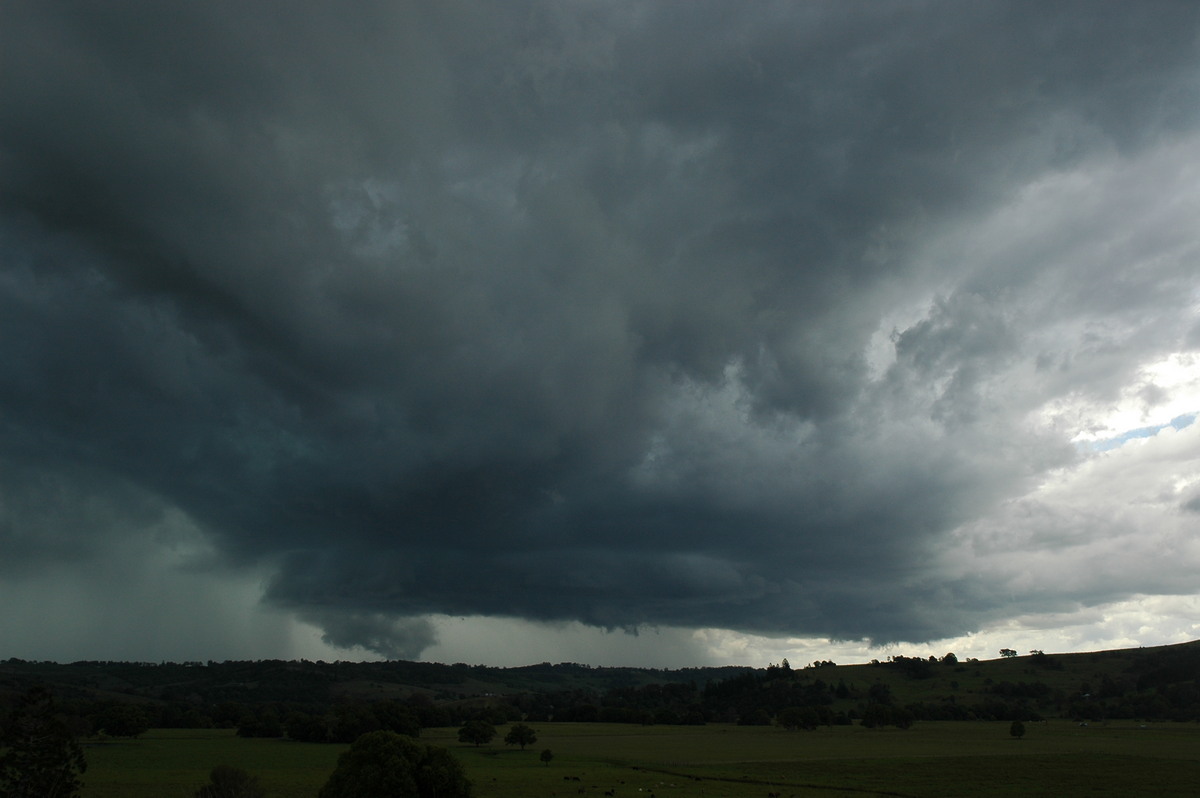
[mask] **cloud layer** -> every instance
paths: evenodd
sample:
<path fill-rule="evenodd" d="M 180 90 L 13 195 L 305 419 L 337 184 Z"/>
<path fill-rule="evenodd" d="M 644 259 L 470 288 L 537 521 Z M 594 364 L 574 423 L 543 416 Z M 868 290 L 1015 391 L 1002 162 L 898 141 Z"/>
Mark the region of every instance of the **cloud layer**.
<path fill-rule="evenodd" d="M 323 629 L 327 644 L 413 657 L 436 642 L 430 615 L 502 617 L 620 629 L 661 626 L 883 642 L 947 639 L 1023 614 L 1066 611 L 1153 593 L 1187 594 L 1200 556 L 1191 539 L 1200 499 L 1196 440 L 1200 178 L 1200 8 L 1191 3 L 505 3 L 364 3 L 48 4 L 8 3 L 0 49 L 0 579 L 52 585 L 56 569 L 128 556 L 222 579 L 261 574 L 265 604 Z"/>

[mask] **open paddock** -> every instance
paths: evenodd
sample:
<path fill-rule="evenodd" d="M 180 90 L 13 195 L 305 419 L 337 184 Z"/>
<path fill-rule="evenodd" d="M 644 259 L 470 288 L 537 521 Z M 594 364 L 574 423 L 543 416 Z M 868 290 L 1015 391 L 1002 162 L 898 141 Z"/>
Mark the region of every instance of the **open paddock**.
<path fill-rule="evenodd" d="M 1194 796 L 1200 780 L 1200 725 L 1113 723 L 1081 727 L 1066 720 L 1026 724 L 1027 733 L 1020 741 L 1009 736 L 1007 723 L 926 722 L 905 730 L 851 726 L 788 733 L 775 727 L 699 726 L 638 726 L 610 724 L 533 724 L 539 740 L 524 751 L 498 742 L 478 747 L 457 743 L 457 729 L 424 729 L 421 741 L 451 748 L 461 760 L 475 786 L 475 798 L 569 798 L 573 796 L 751 798 L 802 796 L 1005 796 Z M 272 798 L 314 798 L 346 746 L 245 739 L 223 730 L 154 730 L 133 741 L 88 742 L 84 798 L 189 798 L 215 764 L 242 767 L 258 776 Z M 549 764 L 541 763 L 539 753 L 549 747 L 555 756 Z"/>

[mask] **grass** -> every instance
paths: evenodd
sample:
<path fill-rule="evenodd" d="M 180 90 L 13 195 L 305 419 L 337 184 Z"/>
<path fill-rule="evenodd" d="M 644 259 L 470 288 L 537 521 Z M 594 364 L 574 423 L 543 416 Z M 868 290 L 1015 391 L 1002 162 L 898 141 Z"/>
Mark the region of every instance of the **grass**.
<path fill-rule="evenodd" d="M 542 724 L 535 749 L 550 748 L 557 754 L 548 769 L 537 762 L 537 751 L 459 750 L 481 798 L 517 798 L 521 796 L 586 794 L 647 795 L 758 796 L 773 792 L 783 796 L 882 795 L 929 796 L 962 795 L 1011 796 L 1018 785 L 1022 795 L 1165 795 L 1192 796 L 1200 779 L 1200 727 L 1163 725 L 1142 729 L 1135 725 L 1082 728 L 1066 721 L 1031 725 L 1022 741 L 1008 736 L 1008 723 L 922 723 L 907 731 L 845 727 L 790 733 L 767 727 L 620 727 Z M 581 782 L 565 782 L 563 776 L 580 776 Z"/>
<path fill-rule="evenodd" d="M 648 797 L 763 798 L 771 792 L 781 796 L 984 796 L 1193 796 L 1200 781 L 1200 726 L 1189 724 L 1094 724 L 1085 728 L 1064 720 L 1029 724 L 1022 740 L 1010 738 L 1007 723 L 919 723 L 909 730 L 836 727 L 810 732 L 786 732 L 776 728 L 715 725 L 693 727 L 592 724 L 537 724 L 538 741 L 524 751 L 498 743 L 477 747 L 458 744 L 456 729 L 425 729 L 421 741 L 448 747 L 462 760 L 479 798 L 518 798 L 592 796 Z M 344 747 L 266 740 L 243 740 L 226 731 L 154 731 L 137 740 L 89 745 L 85 798 L 185 798 L 207 779 L 208 770 L 217 763 L 239 766 L 258 776 L 272 798 L 314 798 Z M 549 747 L 555 755 L 549 766 L 540 762 L 539 753 Z"/>
<path fill-rule="evenodd" d="M 346 747 L 286 741 L 238 738 L 232 730 L 152 730 L 135 740 L 87 741 L 83 747 L 89 768 L 84 775 L 84 798 L 190 798 L 201 785 L 207 782 L 211 768 L 221 764 L 242 768 L 257 776 L 272 798 L 313 798 L 335 766 L 337 757 Z"/>

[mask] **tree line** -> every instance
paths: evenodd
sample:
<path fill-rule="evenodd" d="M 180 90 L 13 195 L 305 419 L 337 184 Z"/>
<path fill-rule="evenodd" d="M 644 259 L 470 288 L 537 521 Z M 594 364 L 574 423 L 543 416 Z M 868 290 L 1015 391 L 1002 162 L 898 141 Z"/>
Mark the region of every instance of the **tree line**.
<path fill-rule="evenodd" d="M 323 663 L 267 661 L 198 664 L 76 663 L 67 666 L 11 660 L 0 663 L 0 706 L 24 684 L 52 678 L 64 717 L 78 735 L 134 736 L 147 728 L 235 728 L 245 736 L 346 743 L 371 730 L 416 735 L 420 728 L 461 726 L 476 719 L 499 726 L 508 723 L 578 722 L 662 724 L 738 723 L 799 729 L 850 723 L 902 726 L 918 720 L 1034 720 L 1045 717 L 1088 719 L 1200 720 L 1200 644 L 1150 650 L 1050 656 L 1036 650 L 1024 658 L 1005 657 L 992 663 L 962 662 L 952 653 L 939 657 L 891 656 L 887 661 L 845 668 L 825 660 L 794 670 L 787 661 L 764 668 L 687 669 L 672 671 L 591 668 L 573 663 L 506 669 L 424 663 Z M 920 702 L 902 701 L 891 692 L 909 682 L 930 679 L 951 686 Z M 452 675 L 494 679 L 507 686 L 493 694 L 468 694 L 450 681 Z M 392 697 L 348 698 L 339 686 L 351 681 Z M 1080 665 L 1099 662 L 1109 654 L 1120 658 L 1123 667 L 1096 674 Z M 419 677 L 429 680 L 418 687 L 393 680 Z M 973 679 L 970 689 L 958 690 L 959 679 Z M 124 692 L 126 700 L 108 698 Z"/>

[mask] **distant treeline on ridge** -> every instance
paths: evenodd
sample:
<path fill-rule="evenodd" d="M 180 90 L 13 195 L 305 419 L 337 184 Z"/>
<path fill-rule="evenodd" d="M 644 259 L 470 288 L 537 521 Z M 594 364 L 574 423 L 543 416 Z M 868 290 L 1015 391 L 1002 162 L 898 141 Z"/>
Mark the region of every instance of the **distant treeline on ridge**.
<path fill-rule="evenodd" d="M 383 729 L 416 736 L 422 728 L 455 726 L 478 720 L 499 724 L 518 721 L 665 724 L 737 723 L 803 730 L 838 724 L 905 727 L 922 720 L 979 720 L 1034 721 L 1050 717 L 1092 721 L 1115 719 L 1200 721 L 1200 643 L 1080 654 L 1017 656 L 1007 648 L 1000 659 L 961 661 L 951 653 L 938 658 L 897 656 L 863 665 L 839 665 L 825 660 L 795 669 L 786 661 L 766 668 L 735 667 L 674 669 L 612 668 L 566 663 L 507 668 L 400 661 L 376 662 L 245 661 L 170 663 L 0 661 L 0 704 L 9 704 L 33 685 L 49 688 L 77 733 L 135 736 L 148 728 L 237 728 L 241 735 L 348 743 L 365 732 Z"/>

